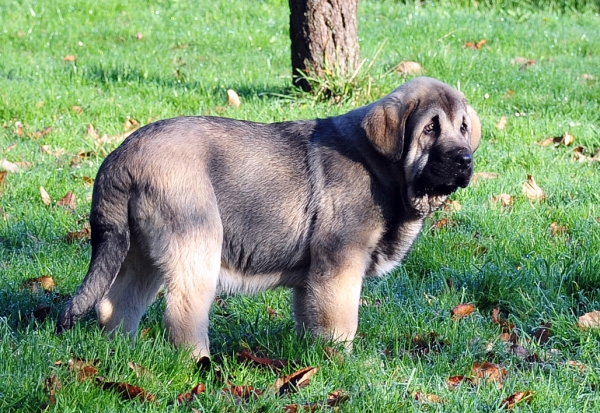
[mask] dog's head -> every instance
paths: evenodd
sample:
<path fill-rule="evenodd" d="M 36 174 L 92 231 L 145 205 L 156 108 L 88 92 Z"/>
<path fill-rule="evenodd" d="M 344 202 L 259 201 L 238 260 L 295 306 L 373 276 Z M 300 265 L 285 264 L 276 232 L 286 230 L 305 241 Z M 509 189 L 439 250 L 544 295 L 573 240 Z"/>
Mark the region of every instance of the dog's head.
<path fill-rule="evenodd" d="M 394 163 L 402 163 L 410 198 L 444 198 L 459 188 L 467 186 L 473 173 L 473 153 L 478 147 L 481 135 L 481 126 L 477 113 L 467 104 L 463 94 L 443 83 L 434 79 L 421 77 L 411 80 L 398 88 L 387 96 L 371 105 L 362 123 L 368 139 L 377 151 Z"/>

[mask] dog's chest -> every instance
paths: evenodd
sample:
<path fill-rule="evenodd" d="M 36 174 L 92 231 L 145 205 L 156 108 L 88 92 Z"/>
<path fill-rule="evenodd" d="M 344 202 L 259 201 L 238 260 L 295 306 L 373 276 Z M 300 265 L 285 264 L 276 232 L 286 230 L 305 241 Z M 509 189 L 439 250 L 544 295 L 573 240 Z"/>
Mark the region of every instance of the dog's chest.
<path fill-rule="evenodd" d="M 384 234 L 377 245 L 371 256 L 371 261 L 367 275 L 373 275 L 380 276 L 390 272 L 398 265 L 407 254 L 418 236 L 422 228 L 424 219 L 416 219 L 401 224 Z"/>

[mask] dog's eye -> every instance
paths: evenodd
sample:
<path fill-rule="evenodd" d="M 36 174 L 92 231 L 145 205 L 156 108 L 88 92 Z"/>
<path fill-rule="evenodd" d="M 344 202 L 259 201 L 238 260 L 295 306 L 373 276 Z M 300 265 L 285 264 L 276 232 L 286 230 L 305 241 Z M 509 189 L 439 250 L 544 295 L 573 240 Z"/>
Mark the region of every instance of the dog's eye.
<path fill-rule="evenodd" d="M 463 122 L 461 126 L 461 132 L 464 134 L 466 134 L 468 130 L 468 128 L 467 124 Z"/>
<path fill-rule="evenodd" d="M 433 122 L 431 122 L 425 126 L 424 131 L 424 132 L 429 134 L 434 132 L 435 128 L 435 122 L 431 121 Z"/>

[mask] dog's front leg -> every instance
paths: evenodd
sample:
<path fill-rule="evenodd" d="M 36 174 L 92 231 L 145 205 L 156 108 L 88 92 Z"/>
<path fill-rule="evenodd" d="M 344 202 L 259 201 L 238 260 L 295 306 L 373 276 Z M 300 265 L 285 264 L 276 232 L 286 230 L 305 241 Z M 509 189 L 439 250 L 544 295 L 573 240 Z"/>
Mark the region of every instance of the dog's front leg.
<path fill-rule="evenodd" d="M 297 326 L 300 331 L 308 331 L 320 337 L 345 344 L 348 350 L 352 350 L 352 342 L 358 326 L 358 314 L 360 297 L 365 268 L 364 249 L 343 254 L 335 254 L 340 259 L 333 259 L 327 256 L 318 256 L 311 266 L 309 277 L 305 285 L 294 289 L 293 302 Z"/>

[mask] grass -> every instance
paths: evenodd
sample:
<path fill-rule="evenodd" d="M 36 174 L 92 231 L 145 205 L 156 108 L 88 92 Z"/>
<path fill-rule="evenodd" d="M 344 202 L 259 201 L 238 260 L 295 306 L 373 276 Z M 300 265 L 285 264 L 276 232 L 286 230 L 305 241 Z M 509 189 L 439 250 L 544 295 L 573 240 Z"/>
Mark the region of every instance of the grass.
<path fill-rule="evenodd" d="M 359 4 L 359 34 L 362 54 L 369 68 L 340 101 L 319 101 L 291 90 L 287 3 L 279 1 L 167 1 L 94 2 L 86 0 L 24 3 L 6 0 L 0 4 L 0 159 L 22 163 L 21 172 L 7 174 L 0 190 L 0 412 L 37 412 L 48 399 L 45 379 L 55 374 L 61 381 L 53 411 L 268 411 L 279 412 L 289 403 L 321 400 L 338 387 L 351 396 L 339 411 L 423 411 L 478 412 L 499 410 L 503 399 L 518 391 L 534 391 L 532 402 L 520 404 L 514 410 L 544 412 L 598 411 L 600 329 L 577 329 L 577 317 L 600 308 L 600 162 L 574 162 L 572 147 L 583 145 L 590 156 L 600 149 L 600 28 L 597 5 L 590 1 L 549 2 L 542 8 L 511 1 L 481 2 L 477 8 L 469 1 L 424 2 L 423 7 L 392 1 L 364 1 Z M 73 292 L 85 273 L 91 249 L 85 241 L 66 243 L 65 234 L 79 230 L 87 218 L 91 188 L 85 179 L 93 177 L 103 158 L 119 142 L 99 143 L 85 131 L 90 122 L 102 136 L 122 134 L 129 117 L 141 122 L 180 115 L 218 115 L 265 122 L 336 115 L 378 98 L 407 80 L 392 69 L 402 60 L 418 61 L 430 75 L 461 89 L 482 117 L 484 136 L 476 157 L 476 171 L 498 173 L 497 179 L 481 180 L 452 196 L 462 209 L 434 214 L 407 260 L 388 277 L 366 281 L 356 351 L 342 358 L 327 355 L 325 347 L 296 336 L 289 308 L 289 291 L 279 290 L 252 296 L 224 297 L 225 308 L 216 307 L 212 319 L 211 345 L 216 363 L 231 383 L 266 389 L 278 374 L 239 363 L 234 355 L 242 349 L 259 347 L 264 355 L 322 367 L 308 387 L 282 399 L 268 395 L 239 404 L 220 394 L 223 385 L 213 372 L 199 372 L 183 350 L 173 349 L 165 339 L 160 320 L 164 303 L 160 298 L 141 322 L 144 332 L 133 345 L 122 337 L 106 338 L 91 316 L 62 336 L 54 335 L 54 322 L 66 295 Z M 98 360 L 99 374 L 108 380 L 135 383 L 156 396 L 157 404 L 126 401 L 91 380 L 81 380 L 65 365 L 73 355 L 87 361 Z M 502 387 L 486 382 L 451 390 L 445 384 L 449 376 L 471 375 L 473 362 L 494 361 L 509 372 Z M 490 312 L 495 306 L 515 326 L 519 345 L 540 359 L 532 363 L 499 341 L 500 327 L 491 321 Z M 544 202 L 530 202 L 520 190 L 529 173 L 548 195 Z M 207 383 L 207 392 L 187 406 L 169 403 L 199 382 Z M 52 295 L 23 285 L 26 279 L 49 274 L 57 285 Z M 573 146 L 542 147 L 534 143 L 569 131 L 575 138 Z M 476 313 L 456 323 L 449 315 L 456 303 L 474 302 Z M 543 322 L 552 322 L 549 342 L 541 344 L 529 338 Z M 74 213 L 56 204 L 69 190 L 75 193 L 77 205 Z M 243 100 L 240 108 L 227 107 L 226 89 L 234 88 Z M 490 199 L 503 193 L 513 195 L 513 204 L 505 209 Z M 416 402 L 415 393 L 439 395 L 445 403 Z M 139 378 L 126 364 L 131 360 L 152 372 Z M 510 63 L 516 56 L 536 61 L 525 68 Z M 38 187 L 47 189 L 53 204 L 43 205 Z M 463 47 L 466 42 L 488 41 L 479 51 Z M 32 317 L 36 308 L 50 309 L 46 319 Z M 427 337 L 434 331 L 433 341 L 419 344 L 414 336 Z M 555 221 L 565 232 L 553 235 L 549 226 Z M 508 119 L 503 131 L 494 127 L 503 115 Z M 80 151 L 89 152 L 80 163 L 71 161 Z M 42 137 L 34 133 L 50 126 L 54 129 Z M 68 54 L 76 57 L 75 62 L 63 61 Z M 567 366 L 576 361 L 586 368 Z"/>

